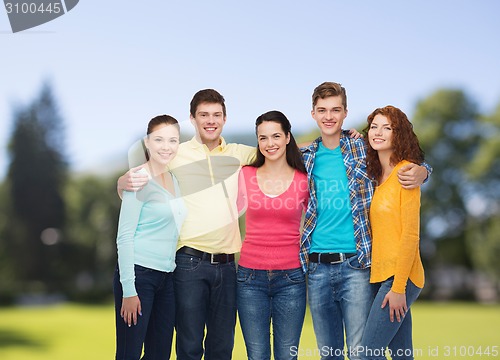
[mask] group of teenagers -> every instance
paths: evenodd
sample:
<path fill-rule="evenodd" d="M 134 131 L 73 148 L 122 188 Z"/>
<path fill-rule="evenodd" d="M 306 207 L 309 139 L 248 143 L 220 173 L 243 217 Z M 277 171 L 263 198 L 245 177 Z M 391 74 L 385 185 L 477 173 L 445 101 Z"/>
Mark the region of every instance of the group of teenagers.
<path fill-rule="evenodd" d="M 322 359 L 385 359 L 386 348 L 394 359 L 413 359 L 411 306 L 424 286 L 424 272 L 419 251 L 420 188 L 431 172 L 410 122 L 404 112 L 391 105 L 375 109 L 368 117 L 364 136 L 341 128 L 348 113 L 346 89 L 339 83 L 325 82 L 313 89 L 311 114 L 322 135 L 312 142 L 299 147 L 292 134 L 290 122 L 282 112 L 274 110 L 260 115 L 255 122 L 257 148 L 240 144 L 226 143 L 221 134 L 226 121 L 225 99 L 214 89 L 204 89 L 195 94 L 190 104 L 190 119 L 197 132 L 192 139 L 180 144 L 180 124 L 170 115 L 159 115 L 150 120 L 143 143 L 144 164 L 133 168 L 118 179 L 117 188 L 122 201 L 117 236 L 118 263 L 114 280 L 116 316 L 116 360 L 169 359 L 175 326 L 177 360 L 224 360 L 232 358 L 237 313 L 243 335 L 248 359 L 257 360 L 271 359 L 271 341 L 275 360 L 296 359 L 308 301 L 317 343 L 317 355 Z M 244 238 L 241 242 L 240 217 L 245 214 Z"/>

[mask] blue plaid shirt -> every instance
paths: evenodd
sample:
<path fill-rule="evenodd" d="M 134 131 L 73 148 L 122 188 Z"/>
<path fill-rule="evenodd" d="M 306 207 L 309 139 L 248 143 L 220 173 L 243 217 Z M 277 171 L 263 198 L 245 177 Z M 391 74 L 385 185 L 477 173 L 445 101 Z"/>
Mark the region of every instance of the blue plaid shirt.
<path fill-rule="evenodd" d="M 373 194 L 374 188 L 373 184 L 366 171 L 366 146 L 363 139 L 351 139 L 347 133 L 342 132 L 340 140 L 340 146 L 347 175 L 354 229 L 354 233 L 359 263 L 364 267 L 369 267 L 371 263 L 371 233 L 369 221 L 369 210 Z M 308 176 L 310 199 L 305 216 L 300 252 L 300 260 L 303 271 L 307 272 L 308 255 L 311 244 L 311 236 L 317 221 L 317 199 L 313 176 L 312 174 L 315 157 L 321 137 L 308 146 L 301 149 Z"/>

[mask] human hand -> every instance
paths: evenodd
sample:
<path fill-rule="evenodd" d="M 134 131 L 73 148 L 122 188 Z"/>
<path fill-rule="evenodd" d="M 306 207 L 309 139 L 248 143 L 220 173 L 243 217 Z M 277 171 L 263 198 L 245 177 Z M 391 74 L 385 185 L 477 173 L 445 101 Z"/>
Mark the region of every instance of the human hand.
<path fill-rule="evenodd" d="M 131 328 L 132 323 L 137 326 L 138 315 L 142 316 L 141 302 L 137 295 L 130 297 L 126 297 L 122 299 L 122 305 L 121 309 L 120 314 L 126 324 Z"/>
<path fill-rule="evenodd" d="M 388 302 L 389 306 L 389 311 L 390 321 L 394 323 L 394 316 L 396 316 L 397 322 L 401 322 L 405 315 L 408 310 L 406 302 L 406 295 L 393 292 L 391 289 L 386 295 L 382 303 L 381 308 L 384 308 Z"/>
<path fill-rule="evenodd" d="M 148 175 L 144 173 L 138 171 L 144 167 L 144 165 L 140 165 L 140 166 L 132 168 L 119 178 L 117 182 L 117 191 L 121 198 L 122 191 L 139 191 L 148 183 L 149 179 Z"/>
<path fill-rule="evenodd" d="M 350 138 L 357 139 L 362 139 L 363 137 L 363 135 L 355 129 L 354 128 L 350 128 L 349 131 Z"/>
<path fill-rule="evenodd" d="M 410 163 L 400 168 L 398 172 L 398 178 L 400 183 L 404 189 L 411 189 L 416 188 L 423 184 L 428 175 L 427 169 L 423 166 L 418 165 L 413 163 Z"/>

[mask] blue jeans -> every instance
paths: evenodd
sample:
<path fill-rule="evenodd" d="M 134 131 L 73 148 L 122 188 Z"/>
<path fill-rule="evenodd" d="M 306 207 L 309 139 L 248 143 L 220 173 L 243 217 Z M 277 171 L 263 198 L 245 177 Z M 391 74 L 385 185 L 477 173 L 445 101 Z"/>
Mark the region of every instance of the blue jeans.
<path fill-rule="evenodd" d="M 175 317 L 175 306 L 173 280 L 173 273 L 162 272 L 137 265 L 135 265 L 135 285 L 141 304 L 142 316 L 138 316 L 137 325 L 128 326 L 120 316 L 123 294 L 119 276 L 119 268 L 116 269 L 113 282 L 115 301 L 116 335 L 116 360 L 140 360 L 144 344 L 144 360 L 169 359 L 170 357 Z"/>
<path fill-rule="evenodd" d="M 412 323 L 410 306 L 419 296 L 421 289 L 416 286 L 409 279 L 406 288 L 406 302 L 408 307 L 408 311 L 400 323 L 394 318 L 394 322 L 390 322 L 388 303 L 382 310 L 381 305 L 385 296 L 390 290 L 392 286 L 394 278 L 392 277 L 385 281 L 376 284 L 378 291 L 372 306 L 365 329 L 362 341 L 362 359 L 386 359 L 384 350 L 388 347 L 393 360 L 408 359 L 414 359 L 413 355 L 412 332 Z"/>
<path fill-rule="evenodd" d="M 374 288 L 369 282 L 370 274 L 369 268 L 361 268 L 356 255 L 338 264 L 327 264 L 310 262 L 308 269 L 308 293 L 310 309 L 319 352 L 322 360 L 331 359 L 343 360 L 346 353 L 350 359 L 360 359 L 354 350 L 360 346 L 365 325 L 375 295 Z M 344 349 L 344 327 L 347 346 L 347 353 Z"/>
<path fill-rule="evenodd" d="M 222 264 L 213 264 L 197 257 L 177 252 L 176 261 L 177 266 L 174 272 L 174 278 L 176 301 L 176 351 L 178 360 L 199 360 L 204 356 L 204 360 L 231 360 L 234 343 L 234 336 L 236 320 L 236 270 L 234 261 Z"/>
<path fill-rule="evenodd" d="M 270 329 L 271 320 L 273 331 L 274 360 L 297 359 L 297 352 L 306 309 L 306 287 L 305 276 L 300 268 L 288 270 L 255 270 L 239 266 L 237 274 L 237 300 L 240 323 L 246 346 L 248 360 L 271 360 Z"/>

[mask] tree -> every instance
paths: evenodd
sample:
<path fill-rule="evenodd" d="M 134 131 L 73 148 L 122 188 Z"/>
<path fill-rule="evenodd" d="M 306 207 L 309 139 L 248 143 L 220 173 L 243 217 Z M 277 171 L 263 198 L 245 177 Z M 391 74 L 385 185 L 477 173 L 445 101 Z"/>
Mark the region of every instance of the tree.
<path fill-rule="evenodd" d="M 482 194 L 484 198 L 496 201 L 500 200 L 500 194 L 498 190 L 500 183 L 500 102 L 492 115 L 480 117 L 478 124 L 478 128 L 481 140 L 476 153 L 472 160 L 467 167 L 467 174 L 472 181 L 481 181 L 481 188 L 477 190 Z"/>
<path fill-rule="evenodd" d="M 63 148 L 64 142 L 63 123 L 58 111 L 50 84 L 46 83 L 42 88 L 39 96 L 30 104 L 15 111 L 14 124 L 9 146 L 10 161 L 7 178 L 7 183 L 10 190 L 10 204 L 11 218 L 7 239 L 10 252 L 15 257 L 19 279 L 24 284 L 30 285 L 37 284 L 41 290 L 57 288 L 58 273 L 56 269 L 61 260 L 57 255 L 57 244 L 61 238 L 61 230 L 64 226 L 65 218 L 65 206 L 62 193 L 67 175 L 67 166 Z"/>
<path fill-rule="evenodd" d="M 471 215 L 468 224 L 468 230 L 466 236 L 467 249 L 473 256 L 473 262 L 476 267 L 487 273 L 500 285 L 500 268 L 497 263 L 500 256 L 500 193 L 497 189 L 500 189 L 500 103 L 492 115 L 481 117 L 479 125 L 481 137 L 477 153 L 467 167 L 469 178 L 475 183 L 474 194 L 469 200 L 469 211 Z"/>
<path fill-rule="evenodd" d="M 486 117 L 479 114 L 476 105 L 463 91 L 446 89 L 438 91 L 418 103 L 413 121 L 422 146 L 426 154 L 426 160 L 434 169 L 429 183 L 423 186 L 421 248 L 429 273 L 441 267 L 439 278 L 453 268 L 468 271 L 470 281 L 463 279 L 459 288 L 455 289 L 455 297 L 459 292 L 463 296 L 477 295 L 478 286 L 475 282 L 486 273 L 495 274 L 496 262 L 500 252 L 498 237 L 500 230 L 498 223 L 500 209 L 498 188 L 500 184 L 500 170 L 498 156 L 500 152 L 500 144 L 498 140 L 500 119 L 500 106 L 493 116 Z"/>
<path fill-rule="evenodd" d="M 437 91 L 426 99 L 421 101 L 417 105 L 413 121 L 417 133 L 427 161 L 434 168 L 430 181 L 423 188 L 424 194 L 422 204 L 422 239 L 432 241 L 423 244 L 422 249 L 424 254 L 430 255 L 435 244 L 437 248 L 436 255 L 441 262 L 458 262 L 469 267 L 471 266 L 470 258 L 465 250 L 464 239 L 464 233 L 467 215 L 465 197 L 469 190 L 465 169 L 466 164 L 470 162 L 477 150 L 478 136 L 477 125 L 478 113 L 475 104 L 460 90 L 446 90 Z"/>
<path fill-rule="evenodd" d="M 0 304 L 7 304 L 12 302 L 15 296 L 16 289 L 15 268 L 15 263 L 9 254 L 9 250 L 7 242 L 7 230 L 11 225 L 9 219 L 9 209 L 7 188 L 5 183 L 0 183 L 0 214 L 3 214 L 0 218 L 0 282 L 1 286 L 0 297 Z"/>
<path fill-rule="evenodd" d="M 116 180 L 120 174 L 116 174 L 112 176 L 104 178 L 88 175 L 78 177 L 74 176 L 69 181 L 65 191 L 67 203 L 67 228 L 66 235 L 67 243 L 71 244 L 77 256 L 72 257 L 71 266 L 74 277 L 68 287 L 70 296 L 75 299 L 92 301 L 104 299 L 110 296 L 112 291 L 111 285 L 114 271 L 116 266 L 116 238 L 120 206 L 121 202 L 116 191 Z"/>

